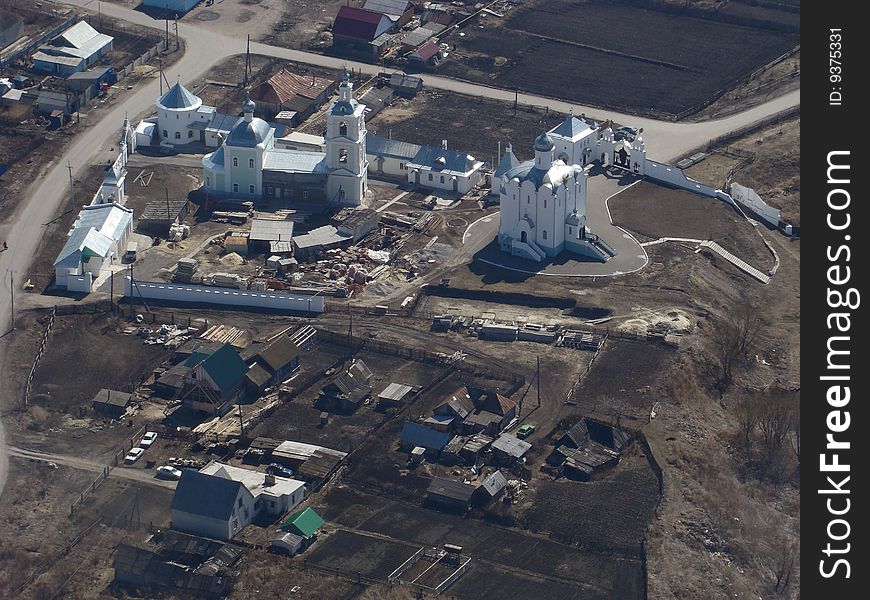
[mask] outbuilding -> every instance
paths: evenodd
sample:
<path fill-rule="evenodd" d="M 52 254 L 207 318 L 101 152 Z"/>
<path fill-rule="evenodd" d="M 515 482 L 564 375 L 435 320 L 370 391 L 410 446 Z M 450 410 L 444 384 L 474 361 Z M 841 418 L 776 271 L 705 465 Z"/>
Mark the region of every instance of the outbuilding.
<path fill-rule="evenodd" d="M 471 501 L 476 489 L 475 486 L 463 483 L 463 482 L 436 476 L 433 479 L 427 491 L 427 495 L 426 499 L 427 503 L 433 507 L 453 512 L 464 513 L 469 509 Z"/>
<path fill-rule="evenodd" d="M 93 399 L 92 405 L 96 412 L 106 417 L 116 419 L 124 415 L 131 401 L 132 394 L 103 388 Z"/>

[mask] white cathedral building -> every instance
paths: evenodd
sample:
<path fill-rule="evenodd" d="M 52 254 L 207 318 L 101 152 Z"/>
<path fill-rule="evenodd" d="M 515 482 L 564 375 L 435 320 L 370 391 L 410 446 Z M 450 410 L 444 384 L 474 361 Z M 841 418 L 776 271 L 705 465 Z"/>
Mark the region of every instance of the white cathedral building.
<path fill-rule="evenodd" d="M 581 165 L 590 154 L 593 130 L 573 122 L 579 120 L 570 115 L 563 135 L 557 134 L 561 145 L 557 146 L 551 134 L 543 133 L 534 142 L 535 160 L 519 163 L 509 145 L 494 175 L 493 186 L 498 186 L 500 201 L 500 222 L 498 240 L 500 250 L 541 263 L 566 251 L 605 262 L 613 253 L 606 244 L 602 244 L 586 227 L 587 174 Z M 562 158 L 556 158 L 557 149 Z"/>
<path fill-rule="evenodd" d="M 353 86 L 346 76 L 339 87 L 339 97 L 330 108 L 323 152 L 276 147 L 275 129 L 262 119 L 254 117 L 255 105 L 248 97 L 243 104 L 243 116 L 232 128 L 220 147 L 203 158 L 203 184 L 208 193 L 235 199 L 283 199 L 287 201 L 322 202 L 343 206 L 359 206 L 368 191 L 368 163 L 365 150 L 366 144 L 365 107 L 353 98 Z"/>

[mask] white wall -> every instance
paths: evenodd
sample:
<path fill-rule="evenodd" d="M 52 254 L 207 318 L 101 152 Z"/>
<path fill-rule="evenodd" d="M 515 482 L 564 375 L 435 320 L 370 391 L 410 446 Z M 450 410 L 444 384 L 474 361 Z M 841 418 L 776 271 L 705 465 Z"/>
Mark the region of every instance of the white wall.
<path fill-rule="evenodd" d="M 131 279 L 125 277 L 125 293 L 128 297 L 132 295 L 137 298 L 164 300 L 179 302 L 219 304 L 276 309 L 297 312 L 307 312 L 322 313 L 325 309 L 325 296 L 292 295 L 276 292 L 257 292 L 209 286 L 178 284 L 169 284 L 154 282 L 136 281 L 135 294 L 131 294 Z"/>
<path fill-rule="evenodd" d="M 752 188 L 746 187 L 736 183 L 732 183 L 730 189 L 732 199 L 745 208 L 756 214 L 769 224 L 775 227 L 779 226 L 780 218 L 780 210 L 770 206 L 764 202 Z"/>
<path fill-rule="evenodd" d="M 646 159 L 645 164 L 645 176 L 653 180 L 710 197 L 716 197 L 716 190 L 711 186 L 697 182 L 687 177 L 681 169 L 675 166 Z"/>
<path fill-rule="evenodd" d="M 79 293 L 91 293 L 93 284 L 94 276 L 90 273 L 86 272 L 80 275 L 68 275 L 66 278 L 66 286 L 68 291 Z"/>

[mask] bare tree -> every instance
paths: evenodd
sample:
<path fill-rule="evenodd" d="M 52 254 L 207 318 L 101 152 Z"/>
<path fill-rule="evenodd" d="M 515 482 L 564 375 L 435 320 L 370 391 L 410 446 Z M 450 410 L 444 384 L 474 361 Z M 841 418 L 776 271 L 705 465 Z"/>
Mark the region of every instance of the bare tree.
<path fill-rule="evenodd" d="M 775 591 L 780 594 L 784 594 L 788 590 L 793 573 L 799 558 L 799 543 L 794 540 L 781 543 L 778 547 L 774 559 Z"/>
<path fill-rule="evenodd" d="M 743 442 L 743 446 L 750 463 L 752 458 L 752 447 L 754 434 L 759 422 L 760 412 L 759 408 L 760 398 L 760 392 L 743 392 L 737 398 L 735 406 L 735 415 Z"/>
<path fill-rule="evenodd" d="M 748 305 L 739 307 L 726 319 L 721 320 L 715 328 L 712 335 L 713 348 L 720 367 L 720 386 L 722 390 L 727 389 L 732 381 L 735 368 L 747 359 L 757 339 L 760 321 L 754 308 Z"/>
<path fill-rule="evenodd" d="M 759 406 L 760 410 L 759 419 L 759 427 L 762 437 L 762 442 L 766 451 L 771 454 L 781 449 L 793 427 L 795 409 L 798 403 L 793 393 L 778 389 L 768 390 Z"/>

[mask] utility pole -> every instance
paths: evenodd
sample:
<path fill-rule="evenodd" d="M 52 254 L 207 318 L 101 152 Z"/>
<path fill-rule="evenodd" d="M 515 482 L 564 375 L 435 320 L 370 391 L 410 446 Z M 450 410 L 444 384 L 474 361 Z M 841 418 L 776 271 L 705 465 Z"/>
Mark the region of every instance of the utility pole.
<path fill-rule="evenodd" d="M 245 70 L 243 86 L 245 88 L 247 88 L 249 80 L 249 74 L 252 70 L 251 66 L 250 51 L 250 34 L 248 34 L 247 37 L 246 55 L 245 66 Z"/>
<path fill-rule="evenodd" d="M 540 357 L 538 354 L 537 359 L 537 371 L 536 375 L 537 381 L 537 406 L 540 407 L 541 405 L 541 395 L 540 362 Z"/>
<path fill-rule="evenodd" d="M 70 184 L 70 194 L 71 202 L 73 203 L 75 202 L 75 198 L 74 179 L 71 164 L 68 160 L 68 165 Z"/>
<path fill-rule="evenodd" d="M 10 308 L 11 324 L 11 328 L 14 332 L 15 327 L 14 314 L 14 272 L 10 269 Z"/>
<path fill-rule="evenodd" d="M 168 187 L 165 187 L 166 209 L 167 207 L 167 219 L 168 227 L 171 226 L 171 218 L 170 203 L 168 193 Z"/>
<path fill-rule="evenodd" d="M 174 23 L 175 31 L 175 47 L 176 51 L 180 49 L 180 43 L 178 31 L 178 16 L 176 12 Z"/>
<path fill-rule="evenodd" d="M 129 299 L 130 305 L 130 316 L 131 322 L 134 318 L 134 304 L 133 300 L 134 296 L 133 291 L 133 263 L 130 263 L 130 273 L 131 287 L 131 291 Z"/>
<path fill-rule="evenodd" d="M 159 73 L 160 93 L 161 98 L 163 94 L 163 75 L 162 62 L 162 58 L 158 58 L 159 68 Z"/>
<path fill-rule="evenodd" d="M 168 50 L 169 44 L 169 20 L 165 18 L 165 41 L 164 48 Z"/>

